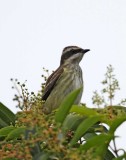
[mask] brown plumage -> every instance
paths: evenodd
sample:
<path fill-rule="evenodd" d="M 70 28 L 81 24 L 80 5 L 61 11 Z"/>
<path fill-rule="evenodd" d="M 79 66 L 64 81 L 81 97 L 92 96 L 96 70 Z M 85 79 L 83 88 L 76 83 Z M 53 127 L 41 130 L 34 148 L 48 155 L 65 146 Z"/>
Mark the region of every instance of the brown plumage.
<path fill-rule="evenodd" d="M 43 106 L 43 110 L 45 114 L 51 113 L 52 110 L 56 109 L 67 95 L 74 90 L 79 88 L 83 86 L 82 70 L 81 69 L 79 65 L 79 63 L 83 57 L 84 54 L 90 50 L 88 49 L 83 49 L 79 47 L 75 46 L 69 46 L 65 48 L 64 48 L 61 56 L 60 65 L 49 77 L 47 80 L 42 98 L 45 102 Z M 76 100 L 74 104 L 78 104 L 80 101 L 82 95 L 82 91 Z"/>
<path fill-rule="evenodd" d="M 54 87 L 58 79 L 62 73 L 63 71 L 63 66 L 61 66 L 49 76 L 45 85 L 45 87 L 44 92 L 42 96 L 42 100 L 45 100 L 46 102 L 46 100 L 50 94 Z"/>

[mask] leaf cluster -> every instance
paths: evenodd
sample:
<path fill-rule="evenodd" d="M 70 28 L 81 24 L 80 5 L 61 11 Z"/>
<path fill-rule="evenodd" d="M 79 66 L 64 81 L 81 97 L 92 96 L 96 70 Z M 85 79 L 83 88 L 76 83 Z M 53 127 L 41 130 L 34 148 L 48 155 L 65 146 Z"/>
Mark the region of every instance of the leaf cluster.
<path fill-rule="evenodd" d="M 90 108 L 85 105 L 73 105 L 76 98 L 80 92 L 81 88 L 70 93 L 62 102 L 58 109 L 53 111 L 50 115 L 46 115 L 42 112 L 42 108 L 43 102 L 40 101 L 40 94 L 37 95 L 33 94 L 27 94 L 28 92 L 25 88 L 25 86 L 19 83 L 22 88 L 23 96 L 18 98 L 17 102 L 19 101 L 21 105 L 21 111 L 16 114 L 14 114 L 4 105 L 0 102 L 0 159 L 5 160 L 19 160 L 23 159 L 25 160 L 29 159 L 34 160 L 85 160 L 121 160 L 126 159 L 126 154 L 124 149 L 118 149 L 115 143 L 116 138 L 118 138 L 115 132 L 120 125 L 126 121 L 126 109 L 124 106 L 116 105 L 117 106 L 110 105 L 103 108 Z M 95 100 L 98 106 L 103 103 L 98 96 Z M 123 150 L 123 154 L 119 155 L 119 150 Z M 113 147 L 109 143 L 113 141 Z M 33 99 L 30 101 L 31 95 Z M 21 98 L 21 100 L 18 99 Z"/>

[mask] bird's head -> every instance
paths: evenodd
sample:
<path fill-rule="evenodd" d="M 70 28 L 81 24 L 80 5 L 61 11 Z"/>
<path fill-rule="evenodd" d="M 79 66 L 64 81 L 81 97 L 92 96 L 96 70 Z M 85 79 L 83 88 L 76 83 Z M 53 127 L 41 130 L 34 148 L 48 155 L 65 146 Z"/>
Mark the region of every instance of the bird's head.
<path fill-rule="evenodd" d="M 69 47 L 65 47 L 63 50 L 61 57 L 60 65 L 67 63 L 78 63 L 79 65 L 79 63 L 83 57 L 83 55 L 87 52 L 91 50 L 87 49 L 83 49 L 79 47 L 75 46 L 67 46 Z"/>

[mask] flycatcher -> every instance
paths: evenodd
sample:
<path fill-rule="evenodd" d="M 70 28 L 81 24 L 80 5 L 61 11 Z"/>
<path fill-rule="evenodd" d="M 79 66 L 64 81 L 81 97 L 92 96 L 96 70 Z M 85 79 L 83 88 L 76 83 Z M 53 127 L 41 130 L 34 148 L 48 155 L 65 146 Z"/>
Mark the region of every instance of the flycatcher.
<path fill-rule="evenodd" d="M 47 80 L 44 91 L 42 96 L 42 100 L 46 102 L 44 103 L 43 108 L 43 112 L 47 114 L 51 113 L 52 111 L 53 110 L 59 107 L 61 103 L 68 94 L 73 91 L 81 87 L 83 87 L 83 80 L 82 71 L 79 65 L 79 64 L 83 57 L 86 52 L 91 51 L 88 49 L 83 49 L 79 47 L 75 46 L 69 46 L 64 48 L 61 56 L 60 65 L 57 70 L 56 70 L 51 74 Z M 82 96 L 82 92 L 83 92 L 82 90 L 81 93 L 80 93 L 75 101 L 75 104 L 79 104 Z"/>

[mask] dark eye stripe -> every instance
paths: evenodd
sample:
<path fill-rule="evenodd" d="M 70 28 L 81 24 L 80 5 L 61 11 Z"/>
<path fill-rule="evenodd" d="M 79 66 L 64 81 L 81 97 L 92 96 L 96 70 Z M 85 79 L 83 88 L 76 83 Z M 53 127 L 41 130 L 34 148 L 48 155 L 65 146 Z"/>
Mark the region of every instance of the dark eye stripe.
<path fill-rule="evenodd" d="M 82 49 L 73 49 L 75 50 L 71 50 L 65 53 L 61 56 L 61 64 L 63 64 L 64 60 L 65 60 L 72 56 L 73 55 L 83 51 Z"/>

